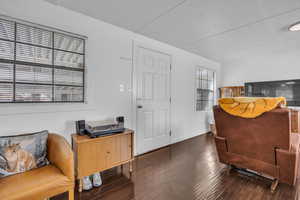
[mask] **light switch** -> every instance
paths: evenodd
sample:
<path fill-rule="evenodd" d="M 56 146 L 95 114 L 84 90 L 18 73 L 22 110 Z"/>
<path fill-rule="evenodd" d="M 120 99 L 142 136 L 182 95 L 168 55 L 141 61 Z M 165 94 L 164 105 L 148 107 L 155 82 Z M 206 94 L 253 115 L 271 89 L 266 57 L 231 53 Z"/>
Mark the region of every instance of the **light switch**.
<path fill-rule="evenodd" d="M 125 87 L 124 84 L 120 84 L 120 92 L 124 92 L 125 91 Z"/>

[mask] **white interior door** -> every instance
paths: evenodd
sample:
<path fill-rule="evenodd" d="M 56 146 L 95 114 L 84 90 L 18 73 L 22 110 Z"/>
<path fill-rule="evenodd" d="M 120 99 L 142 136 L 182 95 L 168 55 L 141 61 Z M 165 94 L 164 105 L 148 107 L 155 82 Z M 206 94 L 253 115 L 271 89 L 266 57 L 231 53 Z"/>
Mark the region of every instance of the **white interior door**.
<path fill-rule="evenodd" d="M 137 111 L 136 115 L 137 153 L 141 154 L 170 144 L 171 139 L 170 120 L 170 105 L 171 101 L 170 96 L 170 81 L 171 59 L 169 55 L 163 53 L 138 46 L 135 47 L 135 60 L 136 82 L 136 101 Z"/>

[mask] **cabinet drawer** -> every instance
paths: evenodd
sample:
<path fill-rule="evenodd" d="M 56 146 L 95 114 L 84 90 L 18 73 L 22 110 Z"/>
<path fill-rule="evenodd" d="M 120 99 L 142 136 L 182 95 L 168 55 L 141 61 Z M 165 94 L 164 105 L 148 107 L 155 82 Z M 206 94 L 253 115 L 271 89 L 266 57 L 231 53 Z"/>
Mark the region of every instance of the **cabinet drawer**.
<path fill-rule="evenodd" d="M 77 160 L 78 176 L 81 177 L 87 176 L 99 171 L 104 170 L 106 167 L 106 163 L 105 161 L 106 157 L 106 153 L 105 148 L 102 141 L 96 141 L 98 142 L 78 144 Z"/>
<path fill-rule="evenodd" d="M 118 165 L 118 164 L 131 159 L 131 134 L 127 134 L 123 135 L 119 135 L 115 137 L 113 137 L 105 141 L 105 149 L 107 154 L 106 157 L 106 163 L 107 167 Z"/>
<path fill-rule="evenodd" d="M 126 134 L 128 135 L 123 135 L 120 137 L 121 143 L 120 142 L 121 149 L 121 153 L 120 151 L 121 156 L 121 160 L 122 162 L 125 161 L 129 160 L 133 157 L 132 152 L 132 139 L 131 134 Z"/>

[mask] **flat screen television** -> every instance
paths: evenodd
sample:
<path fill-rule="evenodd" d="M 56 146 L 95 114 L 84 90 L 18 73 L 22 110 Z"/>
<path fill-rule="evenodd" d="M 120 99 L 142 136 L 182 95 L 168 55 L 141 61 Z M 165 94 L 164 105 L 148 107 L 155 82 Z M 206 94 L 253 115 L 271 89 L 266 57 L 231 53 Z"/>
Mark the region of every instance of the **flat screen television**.
<path fill-rule="evenodd" d="M 300 106 L 300 79 L 296 79 L 298 80 L 287 80 L 275 81 L 255 82 L 251 82 L 245 83 L 245 95 L 251 97 L 277 97 L 281 96 L 286 97 L 288 107 L 289 106 Z"/>

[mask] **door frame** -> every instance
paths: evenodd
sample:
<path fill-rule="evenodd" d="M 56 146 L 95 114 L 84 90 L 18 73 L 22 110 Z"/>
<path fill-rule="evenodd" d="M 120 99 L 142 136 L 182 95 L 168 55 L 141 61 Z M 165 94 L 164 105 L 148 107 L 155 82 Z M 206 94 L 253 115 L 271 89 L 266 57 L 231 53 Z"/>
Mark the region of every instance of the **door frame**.
<path fill-rule="evenodd" d="M 138 90 L 137 83 L 137 75 L 138 77 L 137 70 L 137 60 L 136 49 L 138 48 L 142 48 L 162 54 L 169 56 L 170 60 L 170 68 L 169 85 L 170 99 L 171 97 L 169 116 L 169 123 L 170 131 L 172 131 L 172 82 L 173 62 L 173 58 L 171 54 L 169 53 L 164 52 L 160 47 L 156 47 L 152 45 L 149 45 L 139 41 L 133 39 L 132 44 L 132 106 L 132 127 L 135 131 L 134 138 L 134 156 L 139 155 L 144 153 L 142 153 L 138 152 L 138 147 L 137 143 L 140 141 L 138 141 L 137 130 L 137 88 Z M 172 134 L 171 134 L 169 139 L 169 144 L 165 145 L 166 146 L 170 145 L 172 141 Z"/>

